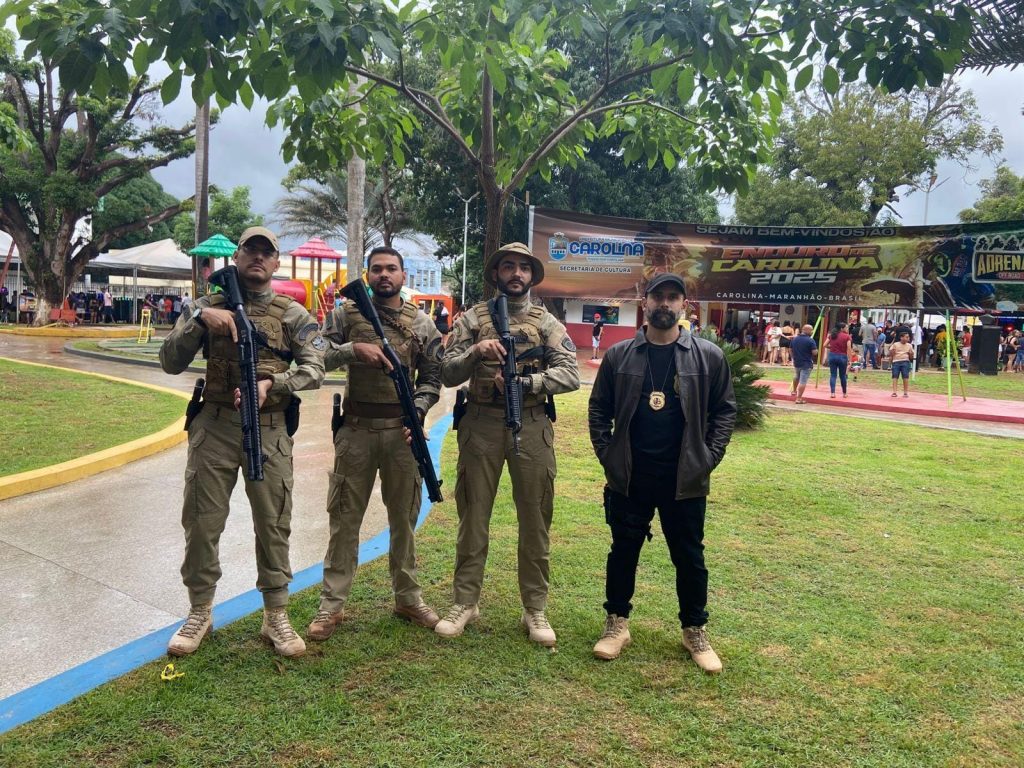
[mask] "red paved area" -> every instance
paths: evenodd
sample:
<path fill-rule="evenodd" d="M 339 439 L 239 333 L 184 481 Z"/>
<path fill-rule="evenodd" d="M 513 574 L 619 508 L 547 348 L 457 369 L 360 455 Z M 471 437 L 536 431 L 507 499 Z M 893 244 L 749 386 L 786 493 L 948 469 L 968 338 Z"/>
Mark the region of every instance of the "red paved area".
<path fill-rule="evenodd" d="M 804 399 L 810 404 L 912 415 L 1004 423 L 1024 424 L 1024 402 L 970 397 L 965 401 L 955 390 L 951 405 L 945 395 L 915 393 L 911 384 L 910 398 L 903 398 L 901 384 L 898 398 L 891 397 L 891 392 L 877 389 L 859 388 L 851 381 L 848 392 L 848 397 L 844 399 L 838 387 L 835 399 L 830 397 L 827 375 L 815 390 L 813 376 L 804 393 Z M 771 386 L 770 399 L 792 402 L 796 399 L 790 392 L 790 382 L 761 380 L 762 384 Z"/>

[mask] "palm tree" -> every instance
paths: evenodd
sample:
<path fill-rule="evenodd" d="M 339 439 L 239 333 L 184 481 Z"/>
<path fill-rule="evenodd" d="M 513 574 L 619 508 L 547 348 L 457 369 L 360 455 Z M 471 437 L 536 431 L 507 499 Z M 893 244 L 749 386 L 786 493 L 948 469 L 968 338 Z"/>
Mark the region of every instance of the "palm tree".
<path fill-rule="evenodd" d="M 284 182 L 290 193 L 275 202 L 274 216 L 280 222 L 282 236 L 310 237 L 315 236 L 347 242 L 348 204 L 348 178 L 346 172 L 340 171 L 325 174 L 317 178 L 301 168 L 290 177 L 299 181 Z M 392 246 L 394 237 L 414 233 L 412 213 L 402 201 L 401 186 L 405 176 L 403 172 L 387 164 L 368 169 L 365 187 L 365 226 L 362 247 L 363 252 L 376 245 Z"/>
<path fill-rule="evenodd" d="M 980 14 L 960 68 L 979 68 L 990 70 L 998 66 L 1008 66 L 1012 68 L 1024 63 L 1024 4 L 1017 0 L 968 0 L 968 5 Z"/>

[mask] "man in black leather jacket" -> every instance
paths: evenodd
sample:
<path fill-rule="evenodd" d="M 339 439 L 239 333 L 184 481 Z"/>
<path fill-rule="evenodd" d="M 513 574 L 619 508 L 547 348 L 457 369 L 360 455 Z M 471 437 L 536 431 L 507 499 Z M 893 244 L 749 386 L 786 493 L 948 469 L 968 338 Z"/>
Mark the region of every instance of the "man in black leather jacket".
<path fill-rule="evenodd" d="M 607 562 L 605 631 L 593 650 L 597 658 L 615 659 L 630 642 L 628 622 L 638 560 L 644 540 L 652 538 L 651 523 L 657 508 L 674 565 L 684 647 L 701 669 L 713 675 L 723 668 L 709 642 L 706 629 L 707 575 L 703 554 L 703 533 L 710 474 L 722 460 L 735 423 L 736 407 L 729 366 L 720 347 L 677 326 L 685 301 L 685 284 L 676 274 L 658 274 L 647 286 L 643 307 L 648 323 L 633 339 L 615 344 L 604 356 L 589 402 L 589 426 L 593 448 L 606 473 L 605 513 L 613 538 Z"/>

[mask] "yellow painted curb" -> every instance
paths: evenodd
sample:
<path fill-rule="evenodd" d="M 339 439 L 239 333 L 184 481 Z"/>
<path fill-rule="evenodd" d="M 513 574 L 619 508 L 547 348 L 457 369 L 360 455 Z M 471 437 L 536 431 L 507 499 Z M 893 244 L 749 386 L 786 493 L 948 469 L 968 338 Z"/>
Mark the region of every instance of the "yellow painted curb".
<path fill-rule="evenodd" d="M 184 430 L 184 416 L 170 425 L 156 433 L 123 444 L 55 465 L 0 478 L 0 500 L 11 498 L 86 478 L 104 471 L 122 466 L 131 462 L 157 453 L 180 443 L 188 438 Z M 189 395 L 173 389 L 112 376 L 15 359 L 0 357 L 0 360 L 18 364 L 58 370 L 74 374 L 85 375 L 174 395 L 187 400 Z"/>
<path fill-rule="evenodd" d="M 118 328 L 71 328 L 63 326 L 48 326 L 38 327 L 16 326 L 0 327 L 0 333 L 5 333 L 13 335 L 41 337 L 52 337 L 77 339 L 98 338 L 137 338 L 139 334 L 138 327 Z"/>

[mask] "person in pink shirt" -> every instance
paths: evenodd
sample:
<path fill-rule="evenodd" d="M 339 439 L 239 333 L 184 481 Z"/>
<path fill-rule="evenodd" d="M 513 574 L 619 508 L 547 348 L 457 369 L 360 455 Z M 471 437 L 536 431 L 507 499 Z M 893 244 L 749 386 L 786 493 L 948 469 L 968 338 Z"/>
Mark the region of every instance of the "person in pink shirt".
<path fill-rule="evenodd" d="M 828 350 L 828 363 L 830 371 L 830 384 L 831 398 L 835 398 L 836 380 L 839 379 L 844 399 L 848 396 L 847 389 L 847 371 L 852 350 L 852 338 L 846 330 L 846 323 L 839 322 L 830 333 L 827 344 Z"/>

